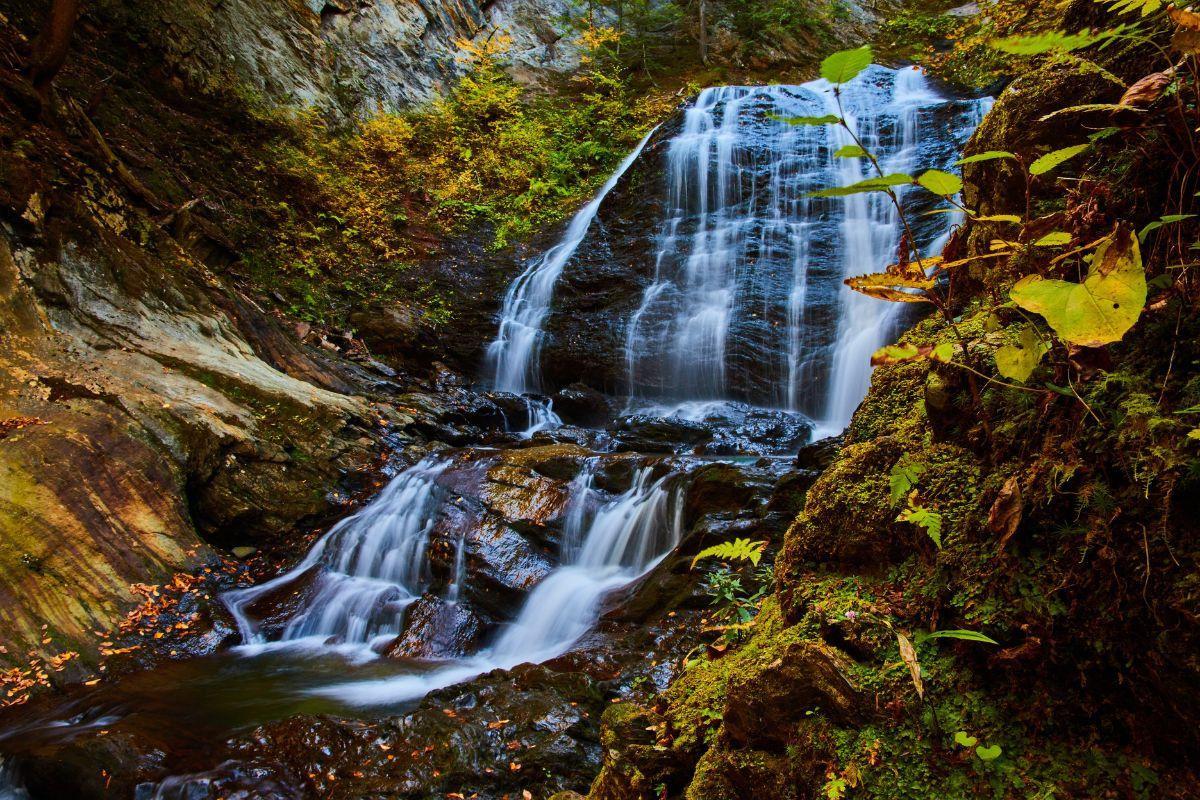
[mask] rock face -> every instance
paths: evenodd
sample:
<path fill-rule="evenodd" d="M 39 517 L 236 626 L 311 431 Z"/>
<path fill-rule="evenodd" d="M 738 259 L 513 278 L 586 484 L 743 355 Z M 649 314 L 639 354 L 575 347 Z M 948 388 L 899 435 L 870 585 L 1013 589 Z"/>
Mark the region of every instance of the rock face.
<path fill-rule="evenodd" d="M 578 64 L 578 51 L 555 25 L 569 5 L 563 0 L 367 0 L 358 3 L 341 0 L 230 0 L 171 0 L 164 2 L 100 5 L 98 13 L 113 16 L 112 29 L 135 31 L 164 49 L 176 67 L 199 85 L 220 86 L 230 78 L 271 104 L 300 104 L 351 116 L 366 116 L 382 110 L 404 109 L 431 100 L 447 88 L 457 73 L 461 42 L 482 41 L 498 34 L 510 38 L 510 70 L 518 80 L 537 84 L 550 75 L 568 71 Z"/>
<path fill-rule="evenodd" d="M 12 171 L 4 188 L 4 228 L 0 232 L 0 580 L 4 587 L 0 626 L 10 651 L 1 660 L 21 659 L 29 651 L 46 655 L 77 650 L 90 662 L 95 654 L 95 631 L 112 628 L 137 601 L 130 584 L 159 584 L 215 555 L 205 543 L 230 546 L 285 533 L 303 519 L 324 515 L 336 506 L 334 489 L 349 488 L 370 469 L 380 449 L 381 420 L 405 421 L 355 393 L 371 393 L 381 377 L 303 346 L 236 291 L 224 286 L 185 245 L 120 201 L 103 175 L 75 163 L 93 189 L 73 194 L 39 194 Z"/>

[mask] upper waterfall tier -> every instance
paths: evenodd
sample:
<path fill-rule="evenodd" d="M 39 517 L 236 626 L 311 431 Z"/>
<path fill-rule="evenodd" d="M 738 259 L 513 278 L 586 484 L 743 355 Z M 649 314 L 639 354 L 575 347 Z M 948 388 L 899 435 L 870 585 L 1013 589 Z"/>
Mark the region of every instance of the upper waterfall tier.
<path fill-rule="evenodd" d="M 884 194 L 812 200 L 807 193 L 868 178 L 868 162 L 833 155 L 852 139 L 843 128 L 788 126 L 777 117 L 838 113 L 831 86 L 818 80 L 801 86 L 711 87 L 641 148 L 569 229 L 564 242 L 533 264 L 510 289 L 510 301 L 535 276 L 541 281 L 536 304 L 525 291 L 520 306 L 506 302 L 501 335 L 492 348 L 494 363 L 528 380 L 500 380 L 500 388 L 535 391 L 576 381 L 634 398 L 637 404 L 672 404 L 694 400 L 731 399 L 801 411 L 833 428 L 841 428 L 867 389 L 870 353 L 895 335 L 903 321 L 893 306 L 851 293 L 843 278 L 879 270 L 895 259 L 901 225 Z M 841 91 L 847 121 L 890 173 L 949 167 L 989 106 L 989 101 L 945 99 L 917 70 L 873 67 Z M 950 215 L 922 216 L 937 200 L 915 188 L 901 193 L 921 247 L 936 250 L 954 220 Z M 535 323 L 513 337 L 514 321 Z"/>

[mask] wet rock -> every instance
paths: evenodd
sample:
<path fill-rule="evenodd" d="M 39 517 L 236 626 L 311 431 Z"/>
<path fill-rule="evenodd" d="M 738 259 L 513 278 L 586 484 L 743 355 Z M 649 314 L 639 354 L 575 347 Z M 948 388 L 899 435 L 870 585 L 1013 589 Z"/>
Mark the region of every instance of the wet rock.
<path fill-rule="evenodd" d="M 798 451 L 794 464 L 799 469 L 821 472 L 832 464 L 840 452 L 845 442 L 845 436 L 837 436 L 819 440 L 807 445 Z"/>
<path fill-rule="evenodd" d="M 856 721 L 861 715 L 861 697 L 847 677 L 848 660 L 830 647 L 819 643 L 803 641 L 791 643 L 777 654 L 774 660 L 761 669 L 732 676 L 727 691 L 723 717 L 723 731 L 727 740 L 741 746 L 780 752 L 792 738 L 798 721 L 803 719 L 802 710 L 820 708 L 822 716 L 843 725 Z"/>
<path fill-rule="evenodd" d="M 624 452 L 655 453 L 675 453 L 693 450 L 695 446 L 713 439 L 713 432 L 702 424 L 677 418 L 665 418 L 642 414 L 623 417 L 609 428 L 616 442 L 616 450 Z"/>
<path fill-rule="evenodd" d="M 555 412 L 566 422 L 585 427 L 600 427 L 611 418 L 613 411 L 609 398 L 583 383 L 574 383 L 558 391 L 553 398 Z"/>
<path fill-rule="evenodd" d="M 718 463 L 703 468 L 694 474 L 688 487 L 685 503 L 685 525 L 690 526 L 703 517 L 718 511 L 739 511 L 746 508 L 762 489 L 762 484 L 754 481 L 742 470 L 730 464 Z"/>
<path fill-rule="evenodd" d="M 469 607 L 456 603 L 450 603 L 441 597 L 425 595 L 406 609 L 404 631 L 383 653 L 389 658 L 419 658 L 436 660 L 462 657 L 477 650 L 484 630 L 484 622 Z"/>

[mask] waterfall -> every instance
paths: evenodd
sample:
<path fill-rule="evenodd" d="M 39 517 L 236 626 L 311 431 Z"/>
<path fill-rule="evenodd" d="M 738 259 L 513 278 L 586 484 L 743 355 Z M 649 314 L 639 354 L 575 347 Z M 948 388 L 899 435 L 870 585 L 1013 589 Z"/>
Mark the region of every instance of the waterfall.
<path fill-rule="evenodd" d="M 494 369 L 493 385 L 496 390 L 520 394 L 539 391 L 538 362 L 543 322 L 550 309 L 555 285 L 564 267 L 584 239 L 605 198 L 639 156 L 655 131 L 651 131 L 626 158 L 593 199 L 574 216 L 562 238 L 556 245 L 531 262 L 506 291 L 500 315 L 500 325 L 497 337 L 489 347 L 488 358 Z"/>
<path fill-rule="evenodd" d="M 732 398 L 806 413 L 830 434 L 843 428 L 869 385 L 871 353 L 896 335 L 902 321 L 899 307 L 851 292 L 843 278 L 880 270 L 895 259 L 902 225 L 885 194 L 858 195 L 842 199 L 812 199 L 810 191 L 850 184 L 870 176 L 866 160 L 837 158 L 833 154 L 854 139 L 840 126 L 795 127 L 776 118 L 839 113 L 830 84 L 816 81 L 799 86 L 717 87 L 704 90 L 686 113 L 681 130 L 669 141 L 664 188 L 667 216 L 659 226 L 652 278 L 627 326 L 624 358 L 632 406 Z M 845 118 L 867 148 L 879 155 L 887 173 L 948 167 L 976 124 L 987 101 L 951 101 L 938 95 L 918 70 L 873 67 L 841 90 Z M 907 212 L 917 219 L 917 244 L 929 248 L 947 233 L 953 217 L 920 217 L 936 199 L 915 191 L 902 193 Z"/>
<path fill-rule="evenodd" d="M 646 574 L 679 543 L 682 537 L 682 503 L 675 487 L 675 473 L 656 479 L 651 468 L 638 469 L 630 489 L 614 497 L 604 496 L 592 487 L 593 466 L 589 466 L 572 484 L 572 494 L 563 544 L 562 563 L 533 589 L 516 619 L 503 630 L 492 646 L 479 653 L 427 672 L 380 680 L 352 682 L 324 687 L 314 692 L 348 704 L 366 706 L 392 704 L 418 698 L 429 692 L 498 668 L 509 669 L 521 663 L 545 661 L 565 652 L 596 623 L 604 596 Z"/>
<path fill-rule="evenodd" d="M 431 457 L 400 474 L 366 508 L 335 525 L 293 570 L 261 585 L 228 593 L 222 598 L 237 622 L 247 653 L 287 646 L 321 647 L 334 640 L 343 651 L 372 656 L 371 646 L 391 640 L 399 632 L 405 609 L 420 596 L 428 583 L 427 544 L 444 496 L 435 482 L 449 464 Z M 270 643 L 248 611 L 257 600 L 293 585 L 301 603 L 285 624 L 279 639 Z"/>

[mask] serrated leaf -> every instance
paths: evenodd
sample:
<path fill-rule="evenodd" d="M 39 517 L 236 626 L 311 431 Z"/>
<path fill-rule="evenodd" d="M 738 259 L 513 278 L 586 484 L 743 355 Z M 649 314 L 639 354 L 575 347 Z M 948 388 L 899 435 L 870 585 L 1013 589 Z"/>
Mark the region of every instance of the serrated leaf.
<path fill-rule="evenodd" d="M 971 164 L 997 160 L 1017 160 L 1017 156 L 1011 152 L 1003 151 L 988 151 L 960 159 L 954 166 L 961 166 Z"/>
<path fill-rule="evenodd" d="M 946 629 L 932 632 L 924 636 L 924 640 L 945 639 L 954 639 L 979 642 L 998 646 L 999 643 L 982 633 L 975 631 L 960 629 Z"/>
<path fill-rule="evenodd" d="M 1060 231 L 1055 231 L 1045 235 L 1033 243 L 1034 246 L 1045 247 L 1063 246 L 1070 244 L 1073 239 L 1071 233 Z"/>
<path fill-rule="evenodd" d="M 942 546 L 942 530 L 943 520 L 941 514 L 923 506 L 911 505 L 897 516 L 896 521 L 913 524 L 924 529 L 939 550 Z"/>
<path fill-rule="evenodd" d="M 916 485 L 921 475 L 927 471 L 928 467 L 925 463 L 908 461 L 907 457 L 894 464 L 889 476 L 889 487 L 892 506 L 897 505 Z"/>
<path fill-rule="evenodd" d="M 1041 315 L 1060 337 L 1079 346 L 1097 347 L 1120 340 L 1139 318 L 1146 303 L 1147 285 L 1137 240 L 1126 227 L 1120 228 L 1098 247 L 1087 275 L 1081 284 L 1030 275 L 1020 280 L 1010 291 L 1011 299 L 1027 311 Z"/>
<path fill-rule="evenodd" d="M 882 177 L 870 178 L 845 187 L 840 187 L 810 192 L 805 196 L 816 198 L 833 198 L 844 197 L 877 191 L 885 191 L 894 187 L 911 184 L 914 180 L 910 175 L 897 173 Z"/>
<path fill-rule="evenodd" d="M 1037 159 L 1029 166 L 1030 175 L 1038 176 L 1048 173 L 1064 163 L 1078 156 L 1090 148 L 1091 143 L 1074 146 L 1053 151 Z"/>
<path fill-rule="evenodd" d="M 724 542 L 704 550 L 697 554 L 692 563 L 693 568 L 699 561 L 709 558 L 715 558 L 728 561 L 748 561 L 757 567 L 766 547 L 766 541 L 752 541 L 748 539 L 737 538 L 732 541 Z"/>
<path fill-rule="evenodd" d="M 872 48 L 868 45 L 858 48 L 836 52 L 823 60 L 820 69 L 820 76 L 833 85 L 845 84 L 854 78 L 869 66 L 873 59 Z"/>
<path fill-rule="evenodd" d="M 833 124 L 839 124 L 842 122 L 841 118 L 835 115 L 811 116 L 793 116 L 787 117 L 769 113 L 768 117 L 776 121 L 795 126 L 821 126 Z"/>
<path fill-rule="evenodd" d="M 1061 116 L 1072 114 L 1095 112 L 1099 111 L 1120 112 L 1139 112 L 1143 110 L 1124 103 L 1113 104 L 1109 103 L 1095 103 L 1066 107 L 1055 111 L 1040 118 L 1039 122 L 1046 122 Z"/>
<path fill-rule="evenodd" d="M 833 154 L 838 158 L 854 158 L 867 157 L 867 151 L 858 145 L 850 144 L 842 147 Z"/>
<path fill-rule="evenodd" d="M 1069 52 L 1085 48 L 1102 42 L 1116 35 L 1120 31 L 1103 31 L 1095 33 L 1087 32 L 1072 34 L 1060 32 L 1052 32 L 1023 36 L 1002 37 L 987 42 L 993 48 L 1013 55 L 1028 56 L 1042 55 L 1053 52 Z"/>
<path fill-rule="evenodd" d="M 995 352 L 995 359 L 998 372 L 1005 378 L 1023 383 L 1027 381 L 1040 362 L 1042 358 L 1049 349 L 1049 345 L 1042 341 L 1033 326 L 1027 325 L 1021 332 L 1018 345 L 1004 345 Z"/>
<path fill-rule="evenodd" d="M 917 183 L 921 186 L 934 194 L 945 197 L 957 195 L 963 188 L 963 180 L 956 175 L 939 170 L 928 170 L 917 178 Z"/>
<path fill-rule="evenodd" d="M 1150 233 L 1166 225 L 1177 223 L 1198 216 L 1194 214 L 1176 214 L 1174 215 L 1166 215 L 1157 220 L 1146 225 L 1138 234 L 1139 241 L 1144 243 Z"/>
<path fill-rule="evenodd" d="M 925 295 L 912 293 L 919 291 L 927 291 L 936 285 L 936 279 L 922 277 L 918 278 L 886 273 L 878 273 L 846 279 L 845 284 L 856 291 L 874 297 L 894 302 L 931 302 Z"/>

